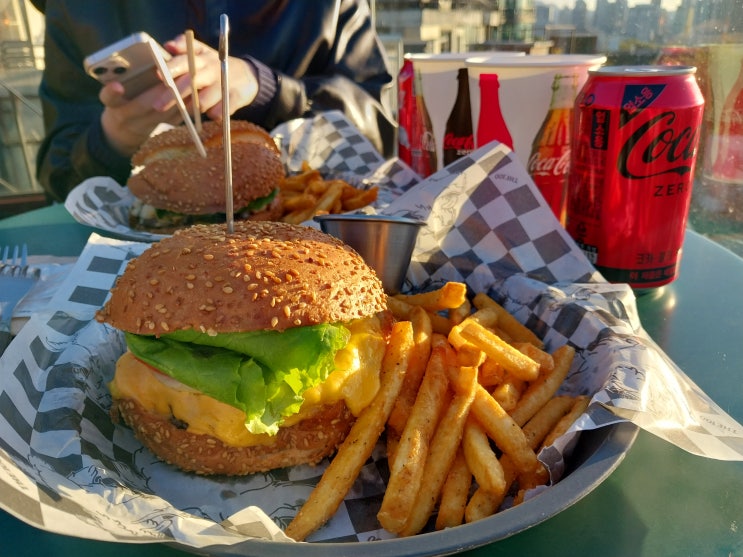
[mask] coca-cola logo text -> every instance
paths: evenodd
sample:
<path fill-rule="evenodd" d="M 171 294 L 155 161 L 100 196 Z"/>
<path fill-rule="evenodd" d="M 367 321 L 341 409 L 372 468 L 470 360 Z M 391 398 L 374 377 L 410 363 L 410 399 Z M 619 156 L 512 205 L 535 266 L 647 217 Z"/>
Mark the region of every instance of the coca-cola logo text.
<path fill-rule="evenodd" d="M 628 136 L 619 153 L 618 170 L 623 177 L 630 179 L 640 179 L 670 173 L 683 175 L 691 171 L 695 151 L 698 140 L 698 129 L 689 126 L 677 128 L 673 126 L 677 119 L 677 114 L 671 110 L 656 115 L 638 127 L 633 133 Z"/>
<path fill-rule="evenodd" d="M 444 135 L 443 149 L 451 149 L 461 151 L 470 151 L 474 150 L 474 140 L 473 135 L 463 136 L 458 136 L 451 132 Z"/>
<path fill-rule="evenodd" d="M 566 147 L 560 156 L 546 157 L 542 157 L 539 151 L 535 152 L 530 158 L 528 162 L 528 171 L 531 176 L 546 176 L 550 175 L 557 176 L 562 176 L 568 173 L 570 162 L 570 149 Z"/>

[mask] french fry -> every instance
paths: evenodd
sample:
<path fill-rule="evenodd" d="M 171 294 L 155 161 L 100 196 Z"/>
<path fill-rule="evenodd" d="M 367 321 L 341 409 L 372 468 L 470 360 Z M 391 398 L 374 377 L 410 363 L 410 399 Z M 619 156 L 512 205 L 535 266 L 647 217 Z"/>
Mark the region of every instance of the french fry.
<path fill-rule="evenodd" d="M 542 445 L 544 447 L 550 446 L 555 440 L 566 432 L 570 427 L 587 408 L 590 401 L 588 396 L 583 395 L 575 398 L 574 402 L 569 412 L 566 413 L 543 440 Z"/>
<path fill-rule="evenodd" d="M 479 423 L 471 414 L 466 423 L 463 435 L 462 446 L 464 454 L 468 467 L 475 478 L 480 488 L 493 493 L 505 493 L 506 483 L 501 464 L 491 447 L 489 439 Z"/>
<path fill-rule="evenodd" d="M 528 342 L 540 348 L 544 345 L 536 334 L 520 323 L 517 319 L 498 303 L 484 293 L 477 293 L 473 299 L 473 305 L 479 309 L 487 307 L 497 312 L 499 319 L 499 326 L 512 338 L 514 342 Z"/>
<path fill-rule="evenodd" d="M 415 306 L 402 299 L 395 296 L 388 296 L 387 299 L 388 308 L 396 318 L 403 320 L 410 320 L 412 310 Z M 451 327 L 449 320 L 445 317 L 434 312 L 428 312 L 429 319 L 431 323 L 433 331 L 447 336 Z"/>
<path fill-rule="evenodd" d="M 467 287 L 464 283 L 454 282 L 447 282 L 442 287 L 432 291 L 416 294 L 409 295 L 399 294 L 394 297 L 413 305 L 419 305 L 430 311 L 438 311 L 457 308 L 464 304 L 466 300 Z"/>
<path fill-rule="evenodd" d="M 344 180 L 336 179 L 324 179 L 320 171 L 310 167 L 307 161 L 303 161 L 301 171 L 297 174 L 286 176 L 280 185 L 281 194 L 283 198 L 283 214 L 279 220 L 291 223 L 300 223 L 311 218 L 317 214 L 346 212 L 358 209 L 371 204 L 377 199 L 379 190 L 378 185 L 366 189 L 356 188 Z"/>
<path fill-rule="evenodd" d="M 479 367 L 479 375 L 478 379 L 480 384 L 485 387 L 492 387 L 497 385 L 503 381 L 507 374 L 501 365 L 491 359 L 486 357 Z"/>
<path fill-rule="evenodd" d="M 506 374 L 502 381 L 493 390 L 492 395 L 505 411 L 509 412 L 515 408 L 526 386 L 525 381 L 510 374 Z"/>
<path fill-rule="evenodd" d="M 342 204 L 343 211 L 350 211 L 362 208 L 373 203 L 377 199 L 379 190 L 378 186 L 374 186 L 366 190 L 357 191 L 353 196 L 343 199 Z"/>
<path fill-rule="evenodd" d="M 281 219 L 284 222 L 292 224 L 299 224 L 313 217 L 315 213 L 314 206 L 308 208 L 295 210 L 288 213 L 284 215 Z"/>
<path fill-rule="evenodd" d="M 303 540 L 310 534 L 326 523 L 338 508 L 372 451 L 384 427 L 402 385 L 413 343 L 413 331 L 411 322 L 399 322 L 394 324 L 389 344 L 383 358 L 380 389 L 370 405 L 362 411 L 319 482 L 297 514 L 286 528 L 286 534 L 298 541 Z"/>
<path fill-rule="evenodd" d="M 494 334 L 500 338 L 505 342 L 513 346 L 513 340 L 511 336 L 505 331 L 501 328 L 497 326 L 490 327 Z"/>
<path fill-rule="evenodd" d="M 568 396 L 555 396 L 542 406 L 539 410 L 522 428 L 530 446 L 535 449 L 540 446 L 547 435 L 566 414 L 574 404 L 574 399 Z"/>
<path fill-rule="evenodd" d="M 530 448 L 535 451 L 545 437 L 570 407 L 573 401 L 568 397 L 556 397 L 543 406 L 532 419 L 523 428 L 524 435 Z M 490 493 L 479 487 L 470 499 L 465 510 L 465 521 L 469 523 L 488 517 L 496 512 L 505 498 L 505 493 Z M 506 493 L 518 476 L 518 471 L 512 459 L 508 454 L 504 454 L 499 461 L 502 468 L 506 486 Z M 532 478 L 532 484 L 542 480 L 546 472 L 544 468 L 540 466 L 536 475 L 536 480 Z"/>
<path fill-rule="evenodd" d="M 434 342 L 430 359 L 413 406 L 397 447 L 395 457 L 390 466 L 390 477 L 377 517 L 381 525 L 390 532 L 399 532 L 404 527 L 424 478 L 423 473 L 429 450 L 429 444 L 445 405 L 449 402 L 447 373 L 445 368 L 454 360 L 453 350 L 442 337 L 437 337 L 440 341 Z"/>
<path fill-rule="evenodd" d="M 492 493 L 478 487 L 470 498 L 465 508 L 465 522 L 469 523 L 484 519 L 494 514 L 498 509 L 502 503 L 505 497 L 505 493 Z M 515 479 L 515 473 L 508 483 L 509 486 Z"/>
<path fill-rule="evenodd" d="M 391 313 L 399 320 L 409 320 L 413 306 L 404 301 L 392 296 L 387 296 L 387 306 Z"/>
<path fill-rule="evenodd" d="M 457 452 L 457 453 L 448 473 L 442 489 L 440 502 L 435 527 L 437 531 L 462 524 L 472 481 L 472 475 L 468 467 L 461 448 Z"/>
<path fill-rule="evenodd" d="M 448 334 L 449 342 L 458 349 L 469 342 L 461 334 L 461 330 L 471 322 L 477 323 L 483 327 L 492 329 L 497 323 L 497 314 L 488 308 L 479 310 L 463 319 L 461 322 L 452 326 Z"/>
<path fill-rule="evenodd" d="M 313 195 L 318 198 L 325 194 L 329 187 L 330 183 L 319 177 L 308 181 L 305 191 Z"/>
<path fill-rule="evenodd" d="M 484 364 L 487 360 L 486 355 L 480 350 L 474 346 L 468 343 L 467 343 L 456 350 L 457 359 L 458 365 L 463 366 L 476 367 L 478 368 Z M 481 375 L 478 372 L 478 381 Z"/>
<path fill-rule="evenodd" d="M 385 439 L 388 462 L 392 463 L 396 457 L 397 453 L 397 448 L 399 444 L 400 434 L 390 428 L 387 428 Z"/>
<path fill-rule="evenodd" d="M 540 373 L 550 373 L 554 368 L 554 360 L 551 354 L 537 347 L 533 344 L 525 342 L 514 342 L 513 346 L 527 356 L 540 364 Z"/>
<path fill-rule="evenodd" d="M 522 430 L 489 393 L 483 387 L 478 384 L 475 399 L 472 405 L 472 411 L 487 434 L 496 444 L 500 450 L 511 457 L 516 465 L 519 473 L 529 473 L 534 471 L 539 464 L 533 449 L 530 448 Z"/>
<path fill-rule="evenodd" d="M 459 332 L 462 338 L 472 343 L 501 365 L 505 370 L 522 379 L 529 381 L 536 379 L 539 374 L 539 364 L 500 338 L 477 322 L 466 320 Z"/>
<path fill-rule="evenodd" d="M 440 497 L 441 491 L 461 440 L 465 423 L 474 399 L 477 385 L 477 369 L 470 367 L 457 367 L 458 372 L 451 372 L 453 365 L 449 367 L 449 380 L 456 385 L 456 393 L 442 418 L 431 443 L 423 474 L 426 482 L 424 488 L 419 490 L 411 513 L 404 528 L 398 533 L 402 536 L 414 535 L 422 530 Z"/>
<path fill-rule="evenodd" d="M 569 397 L 554 397 L 538 410 L 538 411 L 523 428 L 524 434 L 526 436 L 530 446 L 536 451 L 549 431 L 553 430 L 556 424 L 570 409 L 574 401 Z M 547 483 L 549 476 L 547 469 L 543 466 L 539 466 L 533 473 L 519 474 L 519 487 L 523 489 L 528 489 Z"/>
<path fill-rule="evenodd" d="M 289 212 L 292 212 L 302 210 L 309 209 L 315 206 L 316 200 L 312 195 L 305 193 L 295 193 L 297 194 L 284 196 L 284 209 Z"/>
<path fill-rule="evenodd" d="M 409 365 L 401 391 L 398 396 L 388 422 L 388 434 L 399 438 L 404 428 L 411 410 L 415 402 L 419 388 L 428 364 L 434 337 L 429 317 L 426 311 L 419 307 L 413 307 L 408 318 L 412 322 L 414 342 Z M 439 336 L 438 342 L 444 342 L 444 338 Z"/>
<path fill-rule="evenodd" d="M 466 298 L 463 304 L 455 308 L 451 308 L 448 313 L 449 320 L 453 326 L 454 326 L 460 323 L 467 317 L 471 314 L 471 302 Z"/>
<path fill-rule="evenodd" d="M 449 318 L 436 312 L 428 311 L 431 321 L 434 332 L 447 336 L 451 329 L 451 322 Z"/>
<path fill-rule="evenodd" d="M 315 210 L 316 214 L 328 211 L 328 213 L 334 204 L 341 196 L 343 188 L 342 184 L 333 180 L 322 195 L 318 200 Z"/>
<path fill-rule="evenodd" d="M 306 169 L 299 174 L 286 176 L 279 187 L 284 190 L 304 192 L 307 188 L 309 183 L 318 180 L 322 180 L 319 170 Z"/>
<path fill-rule="evenodd" d="M 564 380 L 568 373 L 573 361 L 575 351 L 570 345 L 563 345 L 552 353 L 555 365 L 551 373 L 541 376 L 529 386 L 520 399 L 516 407 L 511 412 L 511 416 L 518 425 L 522 426 L 553 396 Z"/>

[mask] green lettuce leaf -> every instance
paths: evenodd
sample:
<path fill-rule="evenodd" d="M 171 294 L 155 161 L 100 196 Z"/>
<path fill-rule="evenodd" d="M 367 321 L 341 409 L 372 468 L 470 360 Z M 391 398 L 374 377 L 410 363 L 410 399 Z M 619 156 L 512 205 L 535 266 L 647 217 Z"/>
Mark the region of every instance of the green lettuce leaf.
<path fill-rule="evenodd" d="M 314 326 L 292 328 L 282 332 L 270 331 L 258 331 L 243 333 L 224 333 L 211 336 L 192 330 L 179 331 L 158 337 L 125 333 L 128 347 L 136 357 L 184 384 L 245 412 L 247 429 L 253 433 L 275 434 L 284 418 L 299 411 L 304 392 L 325 380 L 334 369 L 335 353 L 346 345 L 350 337 L 348 329 L 338 324 L 323 324 Z"/>
<path fill-rule="evenodd" d="M 280 189 L 276 188 L 266 196 L 252 200 L 247 206 L 243 208 L 238 212 L 246 210 L 252 212 L 256 212 L 263 209 L 269 205 L 274 199 L 278 194 L 279 190 Z"/>

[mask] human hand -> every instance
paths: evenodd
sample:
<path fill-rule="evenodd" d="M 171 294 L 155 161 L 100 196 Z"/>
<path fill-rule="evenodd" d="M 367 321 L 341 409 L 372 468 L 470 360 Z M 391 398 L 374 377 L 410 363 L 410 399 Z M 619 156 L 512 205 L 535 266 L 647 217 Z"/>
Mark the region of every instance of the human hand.
<path fill-rule="evenodd" d="M 101 116 L 101 123 L 104 134 L 110 146 L 122 155 L 131 157 L 148 137 L 159 123 L 168 123 L 174 125 L 181 123 L 182 119 L 172 92 L 165 84 L 155 86 L 130 100 L 124 97 L 124 87 L 118 82 L 110 82 L 103 87 L 98 96 L 104 106 L 104 110 Z"/>
<path fill-rule="evenodd" d="M 186 36 L 181 34 L 171 41 L 166 42 L 164 46 L 174 57 L 168 61 L 168 66 L 183 97 L 189 105 L 192 87 L 198 92 L 201 109 L 210 119 L 220 121 L 222 116 L 221 64 L 218 51 L 197 40 L 193 40 L 195 80 L 192 85 L 189 75 Z M 229 77 L 229 100 L 231 113 L 253 102 L 258 92 L 258 81 L 247 61 L 234 57 L 228 58 Z"/>

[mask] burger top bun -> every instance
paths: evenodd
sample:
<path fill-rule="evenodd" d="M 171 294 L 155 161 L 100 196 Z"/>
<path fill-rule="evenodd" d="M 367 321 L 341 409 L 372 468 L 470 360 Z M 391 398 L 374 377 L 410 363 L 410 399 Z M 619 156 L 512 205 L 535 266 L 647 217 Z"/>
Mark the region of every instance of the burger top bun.
<path fill-rule="evenodd" d="M 192 215 L 225 212 L 225 179 L 222 123 L 205 121 L 200 136 L 207 153 L 205 158 L 199 154 L 186 128 L 180 126 L 148 138 L 131 159 L 135 169 L 127 183 L 132 194 L 144 202 L 157 208 Z M 268 195 L 279 186 L 285 175 L 279 151 L 270 135 L 260 127 L 247 121 L 231 120 L 232 175 L 234 206 L 236 210 L 247 206 L 249 202 Z"/>
<path fill-rule="evenodd" d="M 234 233 L 228 235 L 225 224 L 197 225 L 183 229 L 153 245 L 129 264 L 112 289 L 110 298 L 96 318 L 131 333 L 160 335 L 180 329 L 193 329 L 208 333 L 277 330 L 329 322 L 342 322 L 369 316 L 386 308 L 386 297 L 380 280 L 357 253 L 339 240 L 313 228 L 268 221 L 243 221 L 234 223 Z"/>

